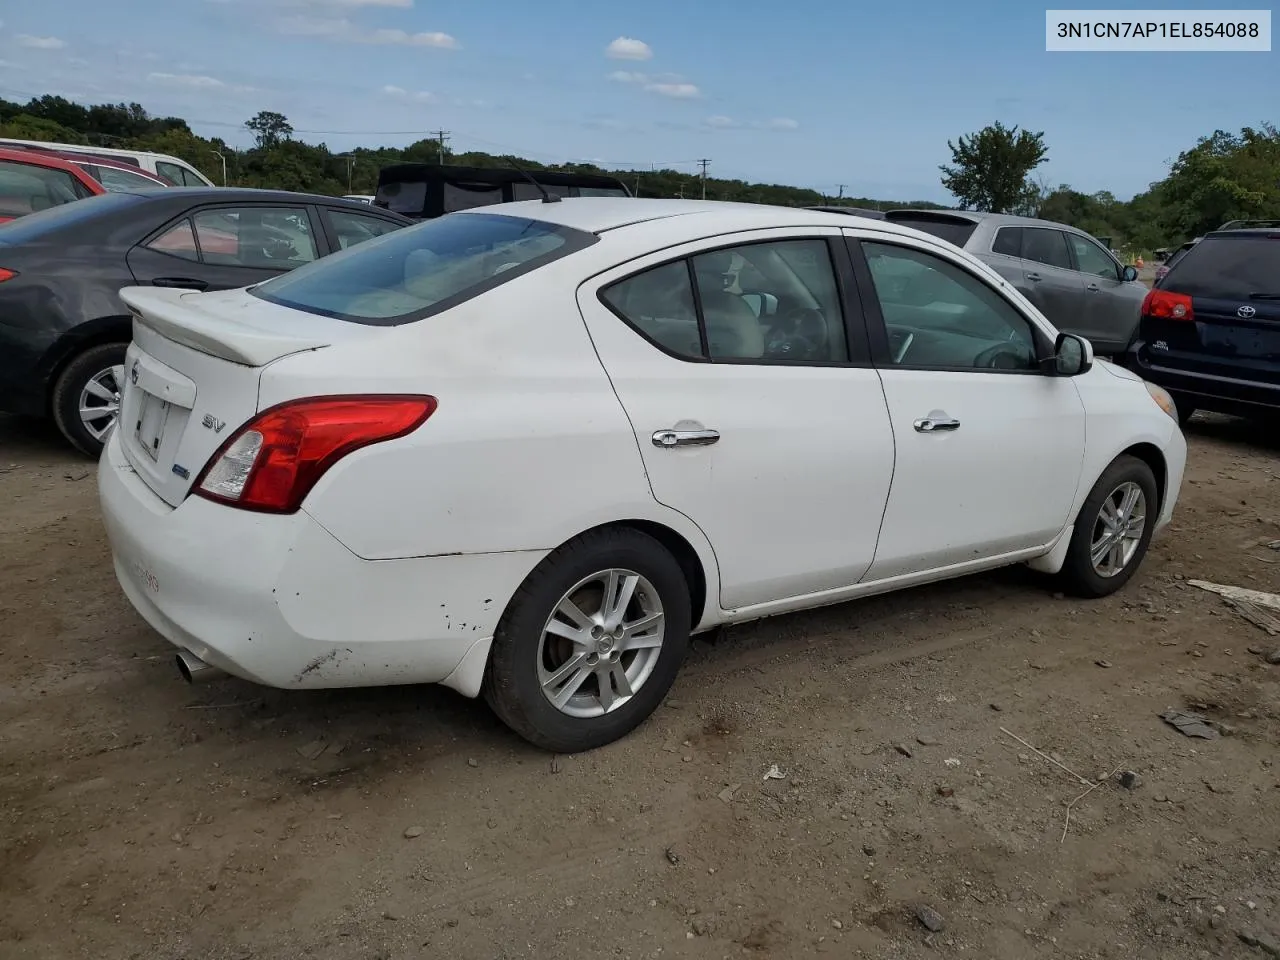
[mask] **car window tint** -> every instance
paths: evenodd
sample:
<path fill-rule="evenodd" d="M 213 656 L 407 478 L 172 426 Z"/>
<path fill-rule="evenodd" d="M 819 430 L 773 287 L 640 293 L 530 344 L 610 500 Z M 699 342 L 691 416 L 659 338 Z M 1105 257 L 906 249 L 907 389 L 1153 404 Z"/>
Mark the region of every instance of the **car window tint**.
<path fill-rule="evenodd" d="M 843 362 L 849 359 L 839 292 L 826 241 L 818 238 L 751 244 L 699 254 L 691 259 L 697 283 L 697 295 L 703 318 L 710 359 L 815 362 Z"/>
<path fill-rule="evenodd" d="M 78 199 L 86 192 L 76 179 L 67 171 L 38 165 L 5 160 L 0 162 L 0 217 L 19 217 L 72 202 Z"/>
<path fill-rule="evenodd" d="M 1029 260 L 1050 266 L 1068 269 L 1073 268 L 1063 232 L 1055 229 L 1043 228 L 1023 228 L 1022 257 Z"/>
<path fill-rule="evenodd" d="M 192 170 L 184 168 L 179 168 L 182 176 L 182 183 L 188 186 L 194 186 L 198 187 L 207 185 L 203 179 Z"/>
<path fill-rule="evenodd" d="M 704 359 L 692 286 L 686 260 L 681 260 L 647 270 L 607 287 L 601 295 L 605 303 L 639 332 L 669 352 L 688 359 Z"/>
<path fill-rule="evenodd" d="M 151 249 L 196 261 L 200 259 L 195 237 L 190 220 L 185 218 L 167 230 L 147 245 Z"/>
<path fill-rule="evenodd" d="M 986 282 L 944 259 L 914 249 L 864 241 L 863 246 L 888 335 L 891 360 L 900 365 L 957 370 L 991 369 L 1030 370 L 1037 368 L 1034 340 L 1029 322 Z"/>
<path fill-rule="evenodd" d="M 1022 227 L 1004 227 L 998 229 L 992 246 L 992 253 L 1014 257 L 1022 257 Z"/>
<path fill-rule="evenodd" d="M 176 165 L 165 161 L 156 161 L 156 170 L 159 175 L 171 181 L 176 185 L 185 185 L 182 169 Z"/>
<path fill-rule="evenodd" d="M 325 316 L 374 325 L 391 325 L 415 321 L 449 308 L 597 241 L 595 235 L 554 224 L 507 215 L 464 214 L 434 219 L 390 233 L 253 287 L 250 292 L 266 300 Z"/>
<path fill-rule="evenodd" d="M 344 249 L 393 231 L 399 229 L 401 225 L 388 221 L 343 210 L 325 209 L 325 213 L 328 218 L 339 248 Z"/>
<path fill-rule="evenodd" d="M 889 211 L 884 218 L 891 222 L 927 233 L 960 247 L 964 247 L 978 226 L 974 221 L 961 217 L 954 217 L 940 214 Z"/>
<path fill-rule="evenodd" d="M 443 187 L 443 195 L 444 209 L 446 213 L 504 202 L 502 185 L 444 182 Z"/>
<path fill-rule="evenodd" d="M 538 186 L 527 182 L 516 182 L 512 184 L 513 200 L 517 201 L 524 200 L 535 200 L 543 198 L 542 190 L 553 196 L 570 197 L 570 187 L 562 185 L 542 184 Z"/>
<path fill-rule="evenodd" d="M 425 213 L 427 189 L 427 183 L 420 182 L 391 182 L 379 185 L 376 191 L 374 202 L 394 212 L 410 216 L 421 216 Z"/>
<path fill-rule="evenodd" d="M 100 166 L 94 166 L 91 171 L 95 177 L 105 189 L 111 192 L 125 192 L 140 189 L 160 189 L 161 185 L 144 176 L 114 167 Z"/>
<path fill-rule="evenodd" d="M 287 270 L 316 259 L 318 255 L 307 211 L 300 208 L 245 207 L 241 208 L 219 208 L 195 213 L 193 219 L 202 259 L 210 264 Z"/>
<path fill-rule="evenodd" d="M 1075 255 L 1078 271 L 1110 280 L 1120 280 L 1121 273 L 1114 259 L 1099 246 L 1085 237 L 1074 234 L 1066 234 L 1069 243 Z"/>
<path fill-rule="evenodd" d="M 1209 236 L 1192 246 L 1169 272 L 1161 283 L 1162 288 L 1196 297 L 1225 299 L 1245 303 L 1251 300 L 1280 296 L 1280 239 L 1264 231 L 1256 234 Z"/>

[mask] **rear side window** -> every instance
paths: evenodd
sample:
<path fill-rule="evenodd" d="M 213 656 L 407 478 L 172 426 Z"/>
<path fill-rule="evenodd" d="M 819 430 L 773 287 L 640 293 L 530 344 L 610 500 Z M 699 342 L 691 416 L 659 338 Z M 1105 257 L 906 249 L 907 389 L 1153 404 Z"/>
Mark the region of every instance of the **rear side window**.
<path fill-rule="evenodd" d="M 962 218 L 923 215 L 919 214 L 889 212 L 885 219 L 908 228 L 916 229 L 963 248 L 977 227 L 976 223 Z"/>
<path fill-rule="evenodd" d="M 423 182 L 391 182 L 379 185 L 375 195 L 375 203 L 392 211 L 410 216 L 423 216 L 426 206 L 427 184 Z"/>
<path fill-rule="evenodd" d="M 339 248 L 344 250 L 355 245 L 401 228 L 402 225 L 382 219 L 330 208 L 324 208 L 323 212 L 328 219 Z"/>
<path fill-rule="evenodd" d="M 251 288 L 253 294 L 265 300 L 319 315 L 372 325 L 394 325 L 418 320 L 453 307 L 499 285 L 596 242 L 592 234 L 536 220 L 489 214 L 449 215 L 386 234 Z"/>
<path fill-rule="evenodd" d="M 443 187 L 444 213 L 454 212 L 481 206 L 503 203 L 504 199 L 502 185 L 444 182 Z"/>
<path fill-rule="evenodd" d="M 0 216 L 21 217 L 78 200 L 87 193 L 70 173 L 64 170 L 11 161 L 0 160 Z"/>
<path fill-rule="evenodd" d="M 19 244 L 45 239 L 61 231 L 74 229 L 79 233 L 92 221 L 128 206 L 144 202 L 144 198 L 136 195 L 107 193 L 71 203 L 62 205 L 6 223 L 0 231 L 0 244 Z M 4 209 L 3 190 L 0 190 L 0 210 Z"/>
<path fill-rule="evenodd" d="M 992 246 L 992 253 L 1020 258 L 1022 254 L 1022 227 L 1003 227 L 998 230 Z"/>
<path fill-rule="evenodd" d="M 1162 282 L 1161 288 L 1192 296 L 1244 301 L 1252 299 L 1280 299 L 1280 233 L 1261 233 L 1253 235 L 1226 237 L 1207 237 L 1196 244 L 1179 259 Z"/>

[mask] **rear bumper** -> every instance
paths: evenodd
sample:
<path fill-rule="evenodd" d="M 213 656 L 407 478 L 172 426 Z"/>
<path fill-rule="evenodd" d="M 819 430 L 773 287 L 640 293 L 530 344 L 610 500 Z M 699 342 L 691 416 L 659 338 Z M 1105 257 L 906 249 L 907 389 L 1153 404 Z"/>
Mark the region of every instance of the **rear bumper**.
<path fill-rule="evenodd" d="M 1259 380 L 1255 371 L 1241 371 L 1241 377 L 1162 365 L 1158 356 L 1154 356 L 1144 342 L 1137 342 L 1126 355 L 1124 365 L 1145 379 L 1160 386 L 1173 393 L 1185 396 L 1196 408 L 1247 416 L 1251 413 L 1273 412 L 1280 409 L 1280 369 L 1272 381 Z"/>
<path fill-rule="evenodd" d="M 368 561 L 355 556 L 303 511 L 286 517 L 235 510 L 193 496 L 173 509 L 151 491 L 124 458 L 117 431 L 107 445 L 99 465 L 100 500 L 115 571 L 123 591 L 142 617 L 172 644 L 233 675 L 274 688 L 316 688 L 442 682 L 472 697 L 478 692 L 493 632 L 508 600 L 544 553 L 516 552 Z"/>

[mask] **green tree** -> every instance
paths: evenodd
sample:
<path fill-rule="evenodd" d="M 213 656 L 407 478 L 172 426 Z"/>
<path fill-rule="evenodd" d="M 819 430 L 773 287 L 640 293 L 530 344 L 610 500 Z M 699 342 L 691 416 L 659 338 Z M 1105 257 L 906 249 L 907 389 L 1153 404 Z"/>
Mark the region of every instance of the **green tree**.
<path fill-rule="evenodd" d="M 1280 219 L 1280 131 L 1273 124 L 1265 124 L 1259 129 L 1245 127 L 1238 136 L 1218 130 L 1178 157 L 1160 188 L 1170 208 L 1166 218 L 1169 226 L 1186 236 L 1194 236 L 1215 228 L 1230 219 Z"/>
<path fill-rule="evenodd" d="M 254 134 L 258 149 L 269 149 L 292 138 L 293 128 L 284 115 L 273 111 L 261 111 L 244 124 Z"/>
<path fill-rule="evenodd" d="M 1004 127 L 999 121 L 971 135 L 960 137 L 956 143 L 947 142 L 954 165 L 941 165 L 942 185 L 961 201 L 961 207 L 999 213 L 1008 213 L 1033 208 L 1039 199 L 1039 189 L 1028 175 L 1047 160 L 1047 148 L 1043 141 L 1043 133 Z"/>

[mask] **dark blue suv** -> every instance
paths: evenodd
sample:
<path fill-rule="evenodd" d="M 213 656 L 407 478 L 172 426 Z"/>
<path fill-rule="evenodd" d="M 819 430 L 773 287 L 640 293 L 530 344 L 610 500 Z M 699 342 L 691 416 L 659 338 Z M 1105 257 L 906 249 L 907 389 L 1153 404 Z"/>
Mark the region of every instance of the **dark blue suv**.
<path fill-rule="evenodd" d="M 1208 233 L 1177 262 L 1143 302 L 1138 334 L 1126 357 L 1126 367 L 1172 393 L 1182 423 L 1197 409 L 1249 417 L 1280 413 L 1280 228 L 1224 229 Z"/>

